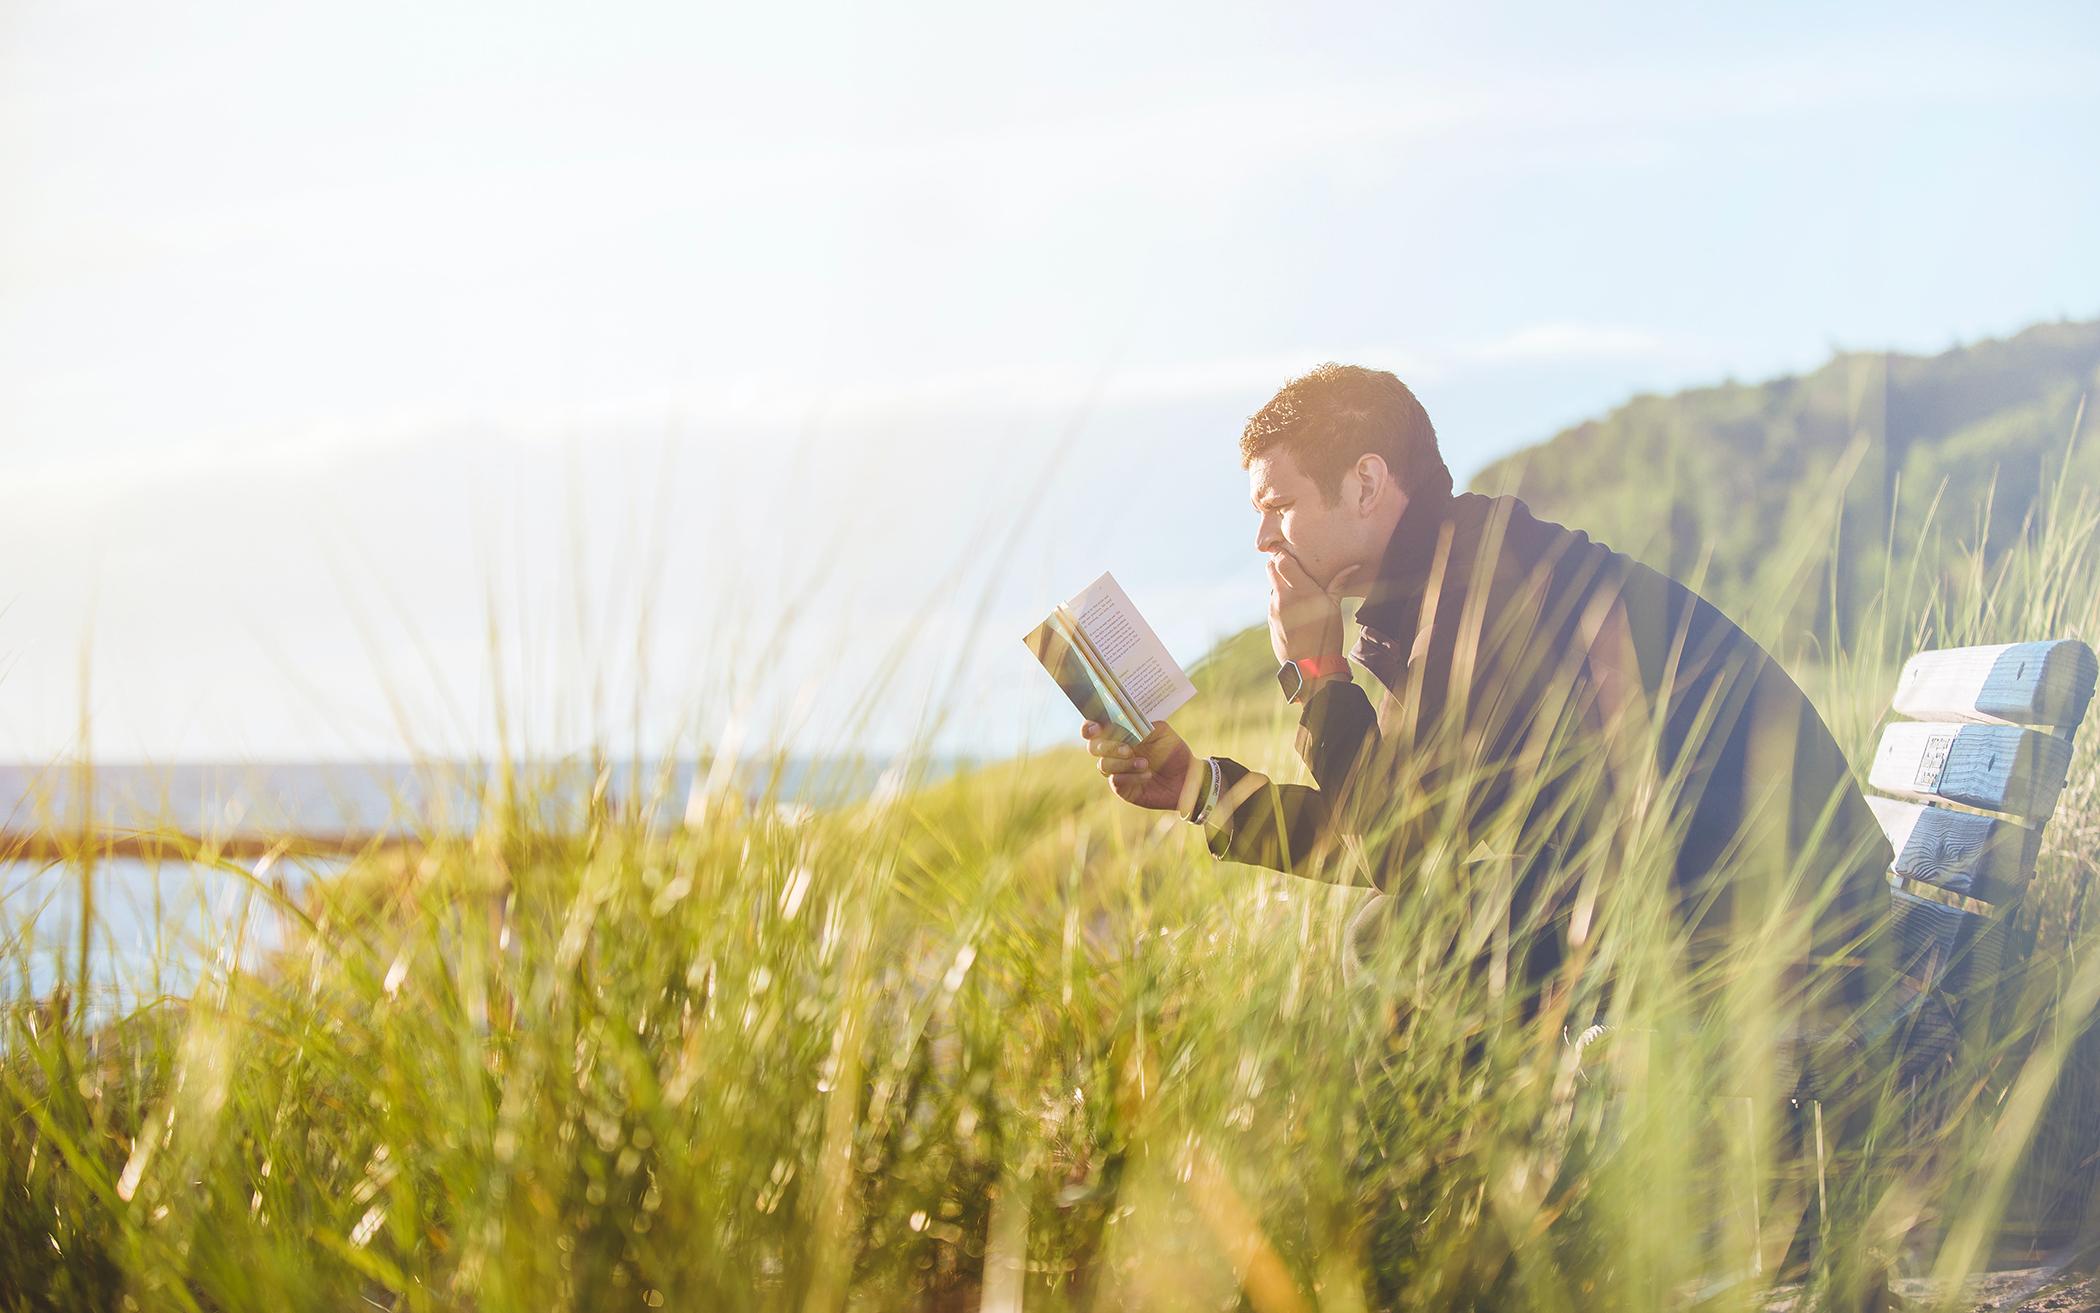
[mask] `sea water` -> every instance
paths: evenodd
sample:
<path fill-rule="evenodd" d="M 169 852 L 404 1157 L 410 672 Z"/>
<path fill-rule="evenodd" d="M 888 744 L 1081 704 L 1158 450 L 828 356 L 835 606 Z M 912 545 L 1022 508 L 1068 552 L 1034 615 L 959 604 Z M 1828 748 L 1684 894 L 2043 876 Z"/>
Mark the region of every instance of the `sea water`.
<path fill-rule="evenodd" d="M 46 998 L 59 988 L 79 989 L 82 891 L 91 891 L 87 985 L 90 1013 L 107 1016 L 165 997 L 187 997 L 207 969 L 254 968 L 283 943 L 288 910 L 312 880 L 339 872 L 347 859 L 329 857 L 228 858 L 223 866 L 125 856 L 62 860 L 0 857 L 0 998 Z M 88 777 L 68 766 L 0 765 L 0 853 L 19 850 L 8 839 L 94 830 L 112 835 L 165 832 L 191 836 L 423 836 L 472 832 L 492 796 L 487 766 L 471 762 L 97 764 Z M 710 790 L 732 790 L 751 803 L 794 809 L 844 805 L 910 777 L 936 779 L 968 764 L 955 759 L 794 758 L 717 770 L 712 763 L 686 761 L 663 766 L 625 762 L 605 766 L 604 793 L 615 807 L 632 800 L 651 807 L 659 825 L 678 824 Z M 552 829 L 581 826 L 600 782 L 599 766 L 576 760 L 516 766 L 513 797 Z"/>

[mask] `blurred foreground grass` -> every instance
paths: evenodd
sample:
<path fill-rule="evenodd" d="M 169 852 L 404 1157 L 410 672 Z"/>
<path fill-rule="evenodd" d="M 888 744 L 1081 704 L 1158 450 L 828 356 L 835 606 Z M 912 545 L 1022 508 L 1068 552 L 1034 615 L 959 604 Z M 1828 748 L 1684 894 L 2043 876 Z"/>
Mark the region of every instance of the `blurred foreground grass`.
<path fill-rule="evenodd" d="M 1528 1029 L 1460 963 L 1418 958 L 1404 1031 L 1389 991 L 1343 985 L 1344 928 L 1366 893 L 1211 861 L 1193 827 L 1117 804 L 1076 747 L 808 815 L 719 795 L 671 825 L 640 803 L 598 805 L 583 832 L 547 832 L 521 797 L 489 811 L 476 834 L 370 858 L 275 909 L 288 933 L 262 970 L 212 969 L 195 992 L 89 1028 L 62 994 L 10 996 L 0 1040 L 0 1306 L 161 1309 L 1365 1308 L 1386 1288 L 1411 1307 L 1661 1308 L 1749 1265 L 1806 1205 L 1770 1110 L 1730 1111 L 1711 1074 L 1745 1059 L 1741 1035 L 1668 1027 L 1668 1015 L 1729 1011 L 1730 978 L 1702 979 L 1614 1018 L 1675 1037 L 1610 1087 L 1578 1078 L 1558 1030 Z M 2083 899 L 2100 840 L 2093 732 L 2085 733 L 2024 917 L 2041 954 L 1997 1043 L 1972 1056 L 1946 1133 L 1912 1123 L 1897 1091 L 1880 1120 L 1885 1140 L 1914 1146 L 1868 1202 L 1866 1229 L 1841 1239 L 1916 1270 L 1972 1270 L 2002 1236 L 2075 1228 L 2091 1194 L 2095 1073 L 2085 1037 L 2100 985 Z M 1950 553 L 1925 576 L 1896 577 L 1847 640 L 1789 661 L 1861 761 L 1902 658 L 1919 647 L 2100 633 L 2100 564 L 2091 502 L 2060 497 L 2018 543 Z M 1178 727 L 1198 748 L 1282 768 L 1292 727 L 1270 684 L 1264 634 L 1225 643 L 1196 674 L 1205 693 Z M 1453 942 L 1478 903 L 1427 879 L 1402 913 L 1409 942 Z M 1661 969 L 1656 923 L 1635 918 L 1601 940 L 1599 969 Z M 66 949 L 23 939 L 11 951 L 25 985 L 30 957 Z M 1721 1305 L 1758 1307 L 1756 1278 L 1720 1294 Z M 1406 1232 L 1399 1258 L 1379 1247 L 1378 1227 Z"/>

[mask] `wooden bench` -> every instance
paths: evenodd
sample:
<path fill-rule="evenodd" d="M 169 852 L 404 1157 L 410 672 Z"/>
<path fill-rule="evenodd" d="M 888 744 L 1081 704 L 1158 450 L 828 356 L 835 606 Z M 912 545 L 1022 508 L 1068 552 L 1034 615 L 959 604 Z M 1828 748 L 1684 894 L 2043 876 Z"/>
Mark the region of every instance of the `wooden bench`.
<path fill-rule="evenodd" d="M 1894 719 L 1883 731 L 1868 769 L 1869 804 L 1894 850 L 1889 878 L 1890 916 L 1883 932 L 1893 936 L 1899 1000 L 1892 1017 L 1916 1143 L 1928 1157 L 1961 1092 L 1948 1077 L 1998 1034 L 1992 1023 L 2007 1019 L 1999 1004 L 2027 949 L 2013 935 L 2014 914 L 2034 875 L 2042 829 L 2054 811 L 2071 763 L 2071 738 L 2086 713 L 2100 670 L 2092 649 L 2074 639 L 1923 651 L 1904 664 L 1891 702 Z M 1808 1155 L 1814 1213 L 1803 1224 L 1819 1228 L 1828 1203 L 1829 1173 L 1821 1103 L 1806 1097 L 1798 1102 L 1798 1149 Z"/>
<path fill-rule="evenodd" d="M 1897 965 L 1910 992 L 1903 1066 L 1916 1078 L 1927 1080 L 1956 1063 L 1964 1043 L 1989 1039 L 2003 983 L 2027 953 L 2013 935 L 2012 916 L 2033 877 L 2042 829 L 2054 811 L 2071 762 L 2072 739 L 2093 694 L 2100 665 L 2086 643 L 2067 639 L 1921 652 L 1904 665 L 1891 703 L 1898 720 L 1885 728 L 1868 770 L 1869 801 L 1895 853 L 1890 878 Z"/>
<path fill-rule="evenodd" d="M 1899 675 L 1891 712 L 1868 771 L 1869 803 L 1894 851 L 1888 879 L 1891 915 L 1883 930 L 1894 939 L 1903 1001 L 1895 1018 L 1902 1065 L 1912 1080 L 1909 1103 L 1914 1126 L 1941 1117 L 1948 1083 L 1934 1079 L 1957 1068 L 1965 1042 L 1989 1039 L 2001 987 L 2026 952 L 2013 936 L 2013 917 L 2034 874 L 2042 831 L 2067 780 L 2074 733 L 2084 717 L 2100 672 L 2093 649 L 2073 639 L 1919 652 Z M 1802 1204 L 1784 1217 L 1765 1215 L 1755 1186 L 1745 1198 L 1753 1254 L 1701 1288 L 1703 1298 L 1780 1270 L 1769 1241 L 1790 1247 L 1827 1213 L 1830 1168 L 1820 1100 L 1790 1099 L 1794 1164 L 1777 1168 L 1791 1179 L 1808 1175 L 1795 1194 Z M 1716 1126 L 1739 1126 L 1732 1150 L 1748 1160 L 1750 1178 L 1760 1178 L 1754 1100 L 1737 1094 L 1720 1100 L 1740 1112 L 1716 1111 Z M 1577 1063 L 1616 1027 L 1599 1023 L 1571 1040 Z"/>

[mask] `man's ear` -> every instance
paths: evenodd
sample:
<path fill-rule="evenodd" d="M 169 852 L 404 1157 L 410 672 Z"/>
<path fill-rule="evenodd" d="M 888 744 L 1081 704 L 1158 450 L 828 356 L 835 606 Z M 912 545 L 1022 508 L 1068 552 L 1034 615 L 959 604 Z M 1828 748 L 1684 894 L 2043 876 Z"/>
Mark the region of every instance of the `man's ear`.
<path fill-rule="evenodd" d="M 1355 468 L 1357 499 L 1355 509 L 1361 515 L 1368 515 L 1379 503 L 1391 484 L 1391 477 L 1383 457 L 1371 452 L 1360 456 Z"/>

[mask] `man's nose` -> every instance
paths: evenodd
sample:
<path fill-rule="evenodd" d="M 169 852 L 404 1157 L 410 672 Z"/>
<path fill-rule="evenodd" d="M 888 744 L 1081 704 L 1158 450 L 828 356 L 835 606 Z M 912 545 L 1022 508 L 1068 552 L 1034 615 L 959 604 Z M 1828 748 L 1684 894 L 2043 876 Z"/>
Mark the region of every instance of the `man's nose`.
<path fill-rule="evenodd" d="M 1264 516 L 1257 528 L 1256 546 L 1258 551 L 1269 552 L 1279 549 L 1283 544 L 1279 522 L 1273 517 Z"/>

